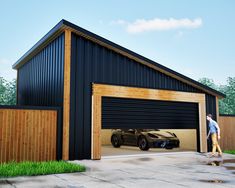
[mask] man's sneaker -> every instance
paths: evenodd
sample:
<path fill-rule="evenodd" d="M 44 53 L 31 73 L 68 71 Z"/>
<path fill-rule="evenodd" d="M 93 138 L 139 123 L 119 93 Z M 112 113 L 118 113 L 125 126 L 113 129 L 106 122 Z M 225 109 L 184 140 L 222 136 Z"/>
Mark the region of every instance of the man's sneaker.
<path fill-rule="evenodd" d="M 210 158 L 217 157 L 217 155 L 213 153 L 212 152 L 211 154 L 207 156 Z"/>

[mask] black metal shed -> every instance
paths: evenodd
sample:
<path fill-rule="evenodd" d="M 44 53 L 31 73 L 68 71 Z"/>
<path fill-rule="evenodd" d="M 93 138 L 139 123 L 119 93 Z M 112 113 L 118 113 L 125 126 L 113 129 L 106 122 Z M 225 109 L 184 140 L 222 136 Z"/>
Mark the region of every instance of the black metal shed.
<path fill-rule="evenodd" d="M 98 159 L 100 158 L 98 137 L 94 136 L 96 127 L 94 122 L 101 121 L 97 125 L 104 123 L 103 127 L 115 127 L 115 123 L 120 123 L 118 119 L 126 118 L 120 114 L 129 114 L 129 120 L 135 109 L 144 109 L 138 112 L 138 117 L 147 111 L 151 111 L 152 114 L 156 113 L 159 118 L 155 119 L 148 116 L 146 122 L 161 122 L 161 127 L 170 128 L 173 121 L 179 121 L 183 114 L 185 115 L 181 122 L 195 122 L 187 128 L 197 128 L 198 138 L 198 151 L 205 151 L 207 146 L 205 138 L 206 130 L 206 120 L 203 120 L 206 113 L 210 113 L 217 117 L 218 113 L 218 98 L 224 97 L 224 94 L 212 89 L 168 68 L 105 39 L 97 35 L 75 25 L 65 20 L 61 20 L 58 24 L 13 65 L 13 69 L 17 69 L 17 101 L 18 105 L 57 106 L 63 107 L 63 153 L 62 158 L 71 160 L 76 159 Z M 98 94 L 95 95 L 95 88 L 100 85 L 114 87 L 116 94 L 102 94 L 101 90 L 97 90 Z M 120 94 L 123 90 L 127 91 L 132 90 L 142 92 L 145 97 L 128 95 Z M 94 108 L 96 111 L 95 96 L 99 96 L 102 100 L 100 106 L 102 109 L 101 113 L 94 113 Z M 128 122 L 128 118 L 122 124 L 126 124 L 134 126 L 140 121 L 136 117 Z M 153 100 L 148 93 L 156 94 L 156 92 L 164 93 Z M 188 126 L 184 123 L 180 123 L 174 128 L 184 128 Z M 194 101 L 192 97 L 199 96 L 204 98 L 204 100 L 200 99 Z M 164 114 L 171 114 L 172 121 L 166 118 Z M 157 106 L 163 107 L 153 110 Z M 116 122 L 111 120 L 116 118 Z M 167 94 L 168 98 L 164 98 Z M 174 95 L 173 99 L 170 95 Z M 127 104 L 130 108 L 126 108 Z"/>

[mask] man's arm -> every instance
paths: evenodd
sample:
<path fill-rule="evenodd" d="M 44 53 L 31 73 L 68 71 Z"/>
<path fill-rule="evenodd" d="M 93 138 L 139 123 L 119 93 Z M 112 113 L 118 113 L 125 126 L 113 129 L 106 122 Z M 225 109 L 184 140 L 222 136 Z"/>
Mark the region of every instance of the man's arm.
<path fill-rule="evenodd" d="M 207 140 L 208 139 L 210 134 L 210 129 L 207 136 Z"/>
<path fill-rule="evenodd" d="M 218 138 L 219 140 L 220 138 L 220 130 L 219 126 L 215 121 L 215 126 L 217 130 Z"/>

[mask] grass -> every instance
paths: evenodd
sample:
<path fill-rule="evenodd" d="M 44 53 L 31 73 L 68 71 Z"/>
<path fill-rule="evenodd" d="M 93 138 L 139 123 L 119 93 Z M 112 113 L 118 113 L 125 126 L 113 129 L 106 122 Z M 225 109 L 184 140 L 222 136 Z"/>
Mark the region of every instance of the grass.
<path fill-rule="evenodd" d="M 235 150 L 225 150 L 224 153 L 233 154 L 235 155 Z"/>
<path fill-rule="evenodd" d="M 6 177 L 25 176 L 29 176 L 44 175 L 51 174 L 64 173 L 81 172 L 85 171 L 85 167 L 81 165 L 70 163 L 63 161 L 57 161 L 37 162 L 31 162 L 27 161 L 18 163 L 13 161 L 14 162 L 4 163 L 0 164 L 0 177 Z"/>

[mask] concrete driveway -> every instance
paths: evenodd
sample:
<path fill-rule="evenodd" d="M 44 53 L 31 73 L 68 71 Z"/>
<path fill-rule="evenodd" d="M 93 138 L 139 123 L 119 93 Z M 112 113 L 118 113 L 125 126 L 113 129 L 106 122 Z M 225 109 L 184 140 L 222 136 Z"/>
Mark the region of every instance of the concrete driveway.
<path fill-rule="evenodd" d="M 111 157 L 106 157 L 99 161 L 84 160 L 80 161 L 73 161 L 73 162 L 86 165 L 87 171 L 83 173 L 60 174 L 43 176 L 27 177 L 21 177 L 5 179 L 0 179 L 0 187 L 47 187 L 94 188 L 98 187 L 103 188 L 138 188 L 171 187 L 175 188 L 180 187 L 214 187 L 212 188 L 221 187 L 235 187 L 235 155 L 224 155 L 223 160 L 216 158 L 207 158 L 205 155 L 194 152 L 177 152 L 175 153 L 171 152 L 169 153 L 149 154 L 129 156 Z"/>

